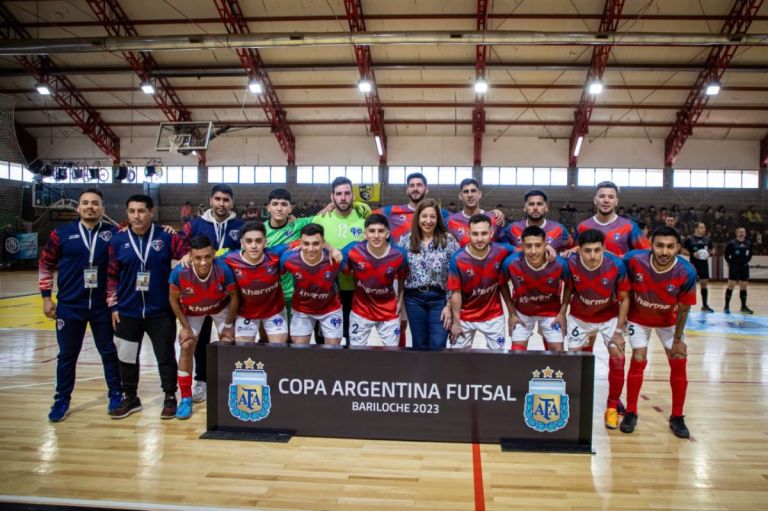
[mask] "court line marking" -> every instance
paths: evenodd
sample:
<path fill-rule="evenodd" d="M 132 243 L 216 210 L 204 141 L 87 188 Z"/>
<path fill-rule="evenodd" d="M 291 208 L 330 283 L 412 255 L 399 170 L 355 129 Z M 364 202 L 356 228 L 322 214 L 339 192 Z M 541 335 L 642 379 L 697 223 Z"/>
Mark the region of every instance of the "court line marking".
<path fill-rule="evenodd" d="M 480 447 L 479 443 L 473 443 L 472 446 L 473 472 L 475 507 L 475 511 L 485 511 L 485 502 L 482 471 L 482 465 Z"/>
<path fill-rule="evenodd" d="M 54 378 L 53 380 L 28 384 L 15 385 L 0 387 L 0 391 L 14 389 L 35 387 L 38 386 L 44 386 L 55 385 L 56 381 Z M 74 381 L 78 382 L 82 382 L 96 380 L 103 380 L 105 376 L 101 375 L 101 376 L 90 377 L 86 378 L 79 378 Z M 145 374 L 152 373 L 155 371 L 141 371 L 140 374 Z"/>
<path fill-rule="evenodd" d="M 150 511 L 260 511 L 254 508 L 231 508 L 166 504 L 139 502 L 131 502 L 104 500 L 74 499 L 68 498 L 35 497 L 28 496 L 0 495 L 0 502 L 28 504 L 36 504 L 60 506 L 77 506 L 101 509 L 108 508 L 129 510 L 134 511 L 139 509 Z"/>
<path fill-rule="evenodd" d="M 17 298 L 32 296 L 40 295 L 39 291 L 36 293 L 32 293 L 16 295 L 6 296 L 0 297 L 0 301 L 8 299 L 12 299 Z"/>

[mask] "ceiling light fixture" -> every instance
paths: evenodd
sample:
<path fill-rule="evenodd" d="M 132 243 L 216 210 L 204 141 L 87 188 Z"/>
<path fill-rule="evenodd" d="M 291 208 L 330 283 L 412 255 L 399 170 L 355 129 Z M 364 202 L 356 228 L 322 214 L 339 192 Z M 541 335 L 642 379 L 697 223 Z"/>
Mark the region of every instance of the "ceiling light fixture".
<path fill-rule="evenodd" d="M 140 87 L 143 93 L 148 95 L 152 95 L 156 93 L 154 86 L 150 80 L 145 80 L 140 83 Z"/>
<path fill-rule="evenodd" d="M 35 87 L 37 91 L 40 95 L 51 95 L 51 91 L 48 85 L 49 84 L 47 84 L 43 82 L 38 82 Z"/>
<path fill-rule="evenodd" d="M 358 81 L 358 87 L 359 91 L 365 94 L 367 94 L 371 92 L 373 88 L 372 82 L 365 78 L 364 78 Z"/>
<path fill-rule="evenodd" d="M 249 81 L 248 85 L 248 89 L 251 93 L 256 94 L 262 94 L 263 90 L 263 89 L 262 85 L 260 81 L 256 79 L 253 79 Z"/>
<path fill-rule="evenodd" d="M 488 89 L 488 83 L 485 79 L 481 78 L 478 78 L 474 84 L 474 90 L 476 94 L 483 94 L 487 93 Z"/>
<path fill-rule="evenodd" d="M 377 152 L 379 156 L 383 156 L 384 154 L 384 150 L 381 136 L 379 135 L 375 135 L 374 139 L 376 144 Z"/>
<path fill-rule="evenodd" d="M 602 93 L 604 88 L 603 83 L 599 80 L 594 80 L 588 83 L 588 93 L 592 95 L 598 95 Z"/>
<path fill-rule="evenodd" d="M 714 96 L 720 93 L 721 86 L 720 82 L 716 80 L 706 83 L 705 94 L 709 96 Z"/>
<path fill-rule="evenodd" d="M 577 139 L 573 154 L 573 156 L 578 157 L 583 142 L 584 136 L 579 136 Z"/>

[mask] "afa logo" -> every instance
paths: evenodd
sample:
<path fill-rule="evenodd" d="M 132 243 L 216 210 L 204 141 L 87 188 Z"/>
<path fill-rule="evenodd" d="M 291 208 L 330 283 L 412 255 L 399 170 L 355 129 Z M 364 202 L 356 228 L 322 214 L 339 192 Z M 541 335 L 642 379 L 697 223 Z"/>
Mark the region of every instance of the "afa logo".
<path fill-rule="evenodd" d="M 243 362 L 239 361 L 235 363 L 236 370 L 232 372 L 232 382 L 229 387 L 229 398 L 228 402 L 230 413 L 236 418 L 243 421 L 259 421 L 267 417 L 271 409 L 271 399 L 270 388 L 267 384 L 267 374 L 264 370 L 261 362 L 256 363 L 250 357 Z"/>
<path fill-rule="evenodd" d="M 541 371 L 537 370 L 532 372 L 533 377 L 529 382 L 529 390 L 525 397 L 524 416 L 526 425 L 535 431 L 544 432 L 554 432 L 566 427 L 569 417 L 569 397 L 566 393 L 566 385 L 561 371 L 555 371 L 548 366 Z"/>
<path fill-rule="evenodd" d="M 352 236 L 357 238 L 362 236 L 363 232 L 363 229 L 359 227 L 352 227 L 350 230 Z"/>
<path fill-rule="evenodd" d="M 164 246 L 164 242 L 160 239 L 157 239 L 152 241 L 151 246 L 154 250 L 158 252 L 162 250 Z"/>
<path fill-rule="evenodd" d="M 335 328 L 339 328 L 342 324 L 342 318 L 337 315 L 334 315 L 330 317 L 330 321 L 331 325 Z"/>
<path fill-rule="evenodd" d="M 110 231 L 101 231 L 99 234 L 99 239 L 100 237 L 103 241 L 108 242 L 112 239 L 112 234 L 114 234 Z"/>

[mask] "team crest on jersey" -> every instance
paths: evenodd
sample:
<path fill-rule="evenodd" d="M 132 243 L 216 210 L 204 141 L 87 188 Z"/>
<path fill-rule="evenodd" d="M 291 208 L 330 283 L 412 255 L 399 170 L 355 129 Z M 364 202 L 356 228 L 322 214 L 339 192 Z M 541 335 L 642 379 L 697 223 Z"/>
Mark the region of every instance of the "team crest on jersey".
<path fill-rule="evenodd" d="M 186 287 L 184 291 L 185 293 L 191 295 L 195 293 L 195 292 L 194 288 L 190 287 Z"/>
<path fill-rule="evenodd" d="M 260 362 L 256 363 L 250 357 L 243 362 L 238 361 L 234 364 L 236 368 L 232 376 L 232 381 L 229 387 L 229 397 L 228 402 L 230 413 L 236 418 L 243 421 L 259 421 L 267 417 L 271 409 L 271 399 L 270 388 L 267 384 L 267 373 L 263 369 L 264 365 Z"/>
<path fill-rule="evenodd" d="M 466 274 L 467 276 L 471 278 L 475 276 L 475 274 L 472 268 L 471 267 L 467 269 Z"/>
<path fill-rule="evenodd" d="M 607 286 L 609 283 L 609 279 L 607 277 L 603 277 L 601 280 L 602 285 Z"/>
<path fill-rule="evenodd" d="M 388 266 L 385 271 L 386 274 L 389 275 L 393 273 L 394 269 L 390 266 Z"/>
<path fill-rule="evenodd" d="M 151 246 L 154 250 L 158 252 L 162 250 L 164 246 L 164 244 L 163 240 L 159 239 L 152 241 Z"/>
<path fill-rule="evenodd" d="M 668 284 L 666 287 L 667 292 L 672 293 L 676 290 L 676 287 L 672 284 Z"/>
<path fill-rule="evenodd" d="M 240 238 L 240 233 L 238 229 L 232 229 L 234 230 L 230 230 L 228 234 L 233 241 L 238 241 Z"/>
<path fill-rule="evenodd" d="M 332 317 L 331 315 L 330 321 L 331 325 L 335 328 L 339 328 L 342 324 L 342 318 L 337 315 L 333 315 Z"/>
<path fill-rule="evenodd" d="M 291 229 L 287 229 L 284 231 L 284 235 L 288 238 L 289 238 L 293 235 L 294 231 Z"/>
<path fill-rule="evenodd" d="M 548 366 L 544 369 L 531 372 L 533 377 L 529 382 L 529 390 L 525 397 L 524 416 L 526 425 L 537 432 L 554 432 L 564 428 L 567 424 L 569 417 L 569 397 L 566 392 L 566 383 L 562 378 L 563 374 L 560 370 L 555 371 Z"/>
<path fill-rule="evenodd" d="M 62 319 L 57 319 L 56 323 L 57 327 L 57 330 L 61 330 L 63 329 L 65 325 L 65 321 Z"/>
<path fill-rule="evenodd" d="M 635 274 L 636 281 L 639 282 L 643 282 L 643 274 L 639 272 Z"/>
<path fill-rule="evenodd" d="M 405 214 L 401 214 L 399 217 L 400 221 L 404 222 L 406 220 L 406 216 Z"/>
<path fill-rule="evenodd" d="M 326 271 L 324 274 L 324 278 L 327 280 L 330 280 L 331 278 L 331 273 L 330 271 Z"/>
<path fill-rule="evenodd" d="M 464 230 L 463 228 L 459 228 L 457 231 L 460 236 L 463 236 L 464 234 Z"/>
<path fill-rule="evenodd" d="M 358 227 L 352 227 L 350 231 L 353 237 L 358 237 L 362 236 L 363 232 L 362 228 Z"/>
<path fill-rule="evenodd" d="M 547 242 L 548 244 L 552 244 L 553 240 L 553 237 L 549 236 L 547 236 Z"/>
<path fill-rule="evenodd" d="M 112 232 L 110 231 L 101 231 L 99 234 L 99 239 L 100 237 L 103 241 L 108 242 L 112 239 Z"/>
<path fill-rule="evenodd" d="M 359 261 L 357 265 L 359 270 L 364 272 L 366 265 L 364 261 Z"/>
<path fill-rule="evenodd" d="M 553 284 L 554 280 L 552 277 L 548 277 L 550 278 L 547 278 L 547 284 L 549 285 Z"/>
<path fill-rule="evenodd" d="M 301 272 L 296 272 L 298 273 L 295 273 L 294 277 L 296 280 L 300 280 L 303 279 L 303 276 Z"/>

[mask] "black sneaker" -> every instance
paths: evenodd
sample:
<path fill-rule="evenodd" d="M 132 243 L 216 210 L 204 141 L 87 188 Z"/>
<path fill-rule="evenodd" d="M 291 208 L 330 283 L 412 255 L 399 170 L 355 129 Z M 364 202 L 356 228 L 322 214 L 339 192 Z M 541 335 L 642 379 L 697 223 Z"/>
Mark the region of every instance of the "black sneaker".
<path fill-rule="evenodd" d="M 109 416 L 113 419 L 122 419 L 134 413 L 142 410 L 142 404 L 137 395 L 131 398 L 125 397 L 118 407 L 113 409 L 108 412 Z"/>
<path fill-rule="evenodd" d="M 623 416 L 626 412 L 626 408 L 620 398 L 617 402 L 617 405 L 616 409 L 618 414 Z"/>
<path fill-rule="evenodd" d="M 637 413 L 627 412 L 624 416 L 621 422 L 620 427 L 620 431 L 624 433 L 632 433 L 635 429 L 638 419 Z"/>
<path fill-rule="evenodd" d="M 754 311 L 753 311 L 746 306 L 743 306 L 740 310 L 742 314 L 747 314 L 749 315 L 754 314 Z"/>
<path fill-rule="evenodd" d="M 670 416 L 669 421 L 669 425 L 673 432 L 676 437 L 686 439 L 690 437 L 689 431 L 684 421 L 684 416 Z"/>
<path fill-rule="evenodd" d="M 174 394 L 166 394 L 160 416 L 164 420 L 168 419 L 172 419 L 176 417 L 177 409 L 177 402 L 176 398 Z"/>
<path fill-rule="evenodd" d="M 725 307 L 723 312 L 726 314 L 730 314 L 731 312 L 729 307 Z"/>
<path fill-rule="evenodd" d="M 710 307 L 708 305 L 704 305 L 701 310 L 706 313 L 714 313 L 714 310 Z"/>

